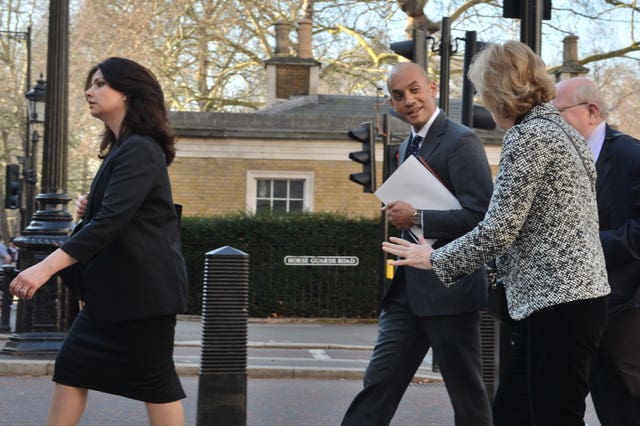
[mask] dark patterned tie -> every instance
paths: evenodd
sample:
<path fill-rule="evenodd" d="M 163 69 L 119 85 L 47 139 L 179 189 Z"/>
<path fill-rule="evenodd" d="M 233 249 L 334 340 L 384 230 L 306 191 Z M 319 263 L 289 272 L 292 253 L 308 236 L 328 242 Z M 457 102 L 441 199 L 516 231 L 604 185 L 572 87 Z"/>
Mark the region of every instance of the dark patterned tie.
<path fill-rule="evenodd" d="M 415 135 L 412 140 L 410 146 L 410 153 L 411 155 L 418 156 L 418 152 L 420 147 L 420 145 L 423 139 L 420 135 Z"/>

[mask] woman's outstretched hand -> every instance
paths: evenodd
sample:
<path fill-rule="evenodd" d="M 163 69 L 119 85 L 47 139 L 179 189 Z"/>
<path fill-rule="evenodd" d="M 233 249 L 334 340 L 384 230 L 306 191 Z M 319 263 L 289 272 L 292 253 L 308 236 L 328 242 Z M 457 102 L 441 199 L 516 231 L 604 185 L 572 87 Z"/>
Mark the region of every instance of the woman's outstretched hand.
<path fill-rule="evenodd" d="M 38 289 L 50 279 L 52 275 L 46 264 L 41 262 L 32 266 L 21 272 L 14 278 L 10 284 L 9 290 L 11 294 L 21 299 L 25 299 L 29 300 L 33 298 Z"/>
<path fill-rule="evenodd" d="M 38 263 L 20 272 L 11 282 L 9 286 L 9 290 L 11 294 L 21 299 L 25 299 L 29 300 L 33 298 L 38 289 L 47 282 L 54 274 L 67 267 L 77 262 L 76 260 L 58 248 L 54 252 Z"/>
<path fill-rule="evenodd" d="M 419 242 L 421 244 L 416 244 L 400 238 L 395 237 L 391 237 L 389 242 L 383 242 L 382 247 L 383 251 L 398 256 L 400 259 L 390 262 L 393 266 L 409 266 L 417 268 L 429 270 L 432 269 L 430 258 L 433 248 L 420 235 Z"/>

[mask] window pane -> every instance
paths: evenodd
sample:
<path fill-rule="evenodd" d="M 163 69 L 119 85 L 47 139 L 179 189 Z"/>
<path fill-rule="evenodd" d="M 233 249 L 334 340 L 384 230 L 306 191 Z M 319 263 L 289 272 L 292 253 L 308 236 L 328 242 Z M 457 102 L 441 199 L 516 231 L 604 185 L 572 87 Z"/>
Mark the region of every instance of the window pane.
<path fill-rule="evenodd" d="M 302 199 L 303 197 L 304 185 L 304 181 L 302 180 L 291 180 L 290 183 L 290 198 L 295 199 Z"/>
<path fill-rule="evenodd" d="M 274 190 L 273 191 L 274 195 L 272 196 L 275 198 L 286 198 L 287 196 L 287 181 L 285 180 L 274 180 L 273 183 Z"/>
<path fill-rule="evenodd" d="M 273 209 L 271 209 L 275 212 L 286 212 L 287 204 L 286 200 L 274 200 L 273 203 Z"/>
<path fill-rule="evenodd" d="M 287 179 L 282 177 L 276 178 L 263 177 L 255 178 L 256 187 L 255 202 L 255 213 L 261 212 L 263 213 L 268 212 L 284 214 L 294 211 L 304 211 L 306 194 L 305 193 L 305 186 L 306 180 L 302 178 Z"/>
<path fill-rule="evenodd" d="M 297 211 L 303 211 L 303 201 L 301 200 L 291 200 L 289 206 L 290 204 L 289 210 L 290 212 Z"/>
<path fill-rule="evenodd" d="M 265 198 L 270 197 L 270 192 L 271 180 L 265 179 L 258 179 L 257 182 L 257 197 L 260 198 Z"/>
<path fill-rule="evenodd" d="M 268 200 L 257 200 L 256 205 L 256 210 L 257 212 L 264 211 L 270 211 L 270 201 Z"/>

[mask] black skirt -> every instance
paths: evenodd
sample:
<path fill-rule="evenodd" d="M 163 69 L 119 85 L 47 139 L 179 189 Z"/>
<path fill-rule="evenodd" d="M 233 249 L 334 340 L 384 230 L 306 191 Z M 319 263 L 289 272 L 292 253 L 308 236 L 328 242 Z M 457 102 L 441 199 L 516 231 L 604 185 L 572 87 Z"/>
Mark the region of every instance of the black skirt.
<path fill-rule="evenodd" d="M 81 311 L 76 318 L 56 358 L 53 381 L 59 384 L 100 391 L 150 403 L 165 403 L 180 400 L 186 396 L 176 372 L 173 360 L 173 350 L 176 318 L 175 314 L 129 321 L 103 324 L 95 323 L 86 311 Z"/>

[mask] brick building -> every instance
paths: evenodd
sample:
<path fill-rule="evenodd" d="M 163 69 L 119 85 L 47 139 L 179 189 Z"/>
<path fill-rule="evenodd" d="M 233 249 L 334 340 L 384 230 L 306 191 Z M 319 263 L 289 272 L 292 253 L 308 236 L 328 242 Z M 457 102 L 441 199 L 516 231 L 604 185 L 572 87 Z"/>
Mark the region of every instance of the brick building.
<path fill-rule="evenodd" d="M 362 193 L 362 187 L 348 180 L 349 173 L 360 172 L 360 165 L 348 159 L 349 152 L 360 150 L 360 145 L 347 137 L 347 131 L 358 127 L 363 121 L 377 121 L 373 108 L 377 98 L 322 95 L 314 95 L 292 100 L 257 113 L 207 113 L 179 112 L 171 114 L 172 123 L 179 136 L 177 156 L 169 170 L 172 181 L 175 201 L 184 205 L 185 216 L 208 216 L 236 212 L 252 212 L 269 207 L 294 210 L 341 212 L 365 216 L 377 216 L 380 210 L 380 202 L 373 194 Z M 497 168 L 501 135 L 480 130 L 493 171 Z M 393 138 L 403 138 L 408 135 L 409 125 L 395 118 L 390 119 Z M 379 183 L 382 169 L 382 144 L 378 143 L 376 154 Z M 388 112 L 388 104 L 380 107 L 381 113 Z"/>
<path fill-rule="evenodd" d="M 249 213 L 264 209 L 336 212 L 372 217 L 380 215 L 380 202 L 373 194 L 363 193 L 362 187 L 348 180 L 349 174 L 361 171 L 360 165 L 348 159 L 349 152 L 360 150 L 360 145 L 347 137 L 348 131 L 359 127 L 362 122 L 371 121 L 378 124 L 391 109 L 387 100 L 382 97 L 323 95 L 317 93 L 320 63 L 311 58 L 311 23 L 305 20 L 299 24 L 297 55 L 289 55 L 287 25 L 276 24 L 277 44 L 274 57 L 264 63 L 267 70 L 267 107 L 255 113 L 172 112 L 169 117 L 179 137 L 176 159 L 169 169 L 176 203 L 183 204 L 185 216 L 208 216 L 239 212 Z M 501 133 L 479 131 L 495 173 L 500 149 Z M 390 129 L 396 144 L 409 134 L 409 124 L 391 116 Z M 377 147 L 378 183 L 381 179 L 383 152 L 381 142 Z M 451 101 L 449 115 L 454 119 L 460 119 L 459 103 Z"/>

